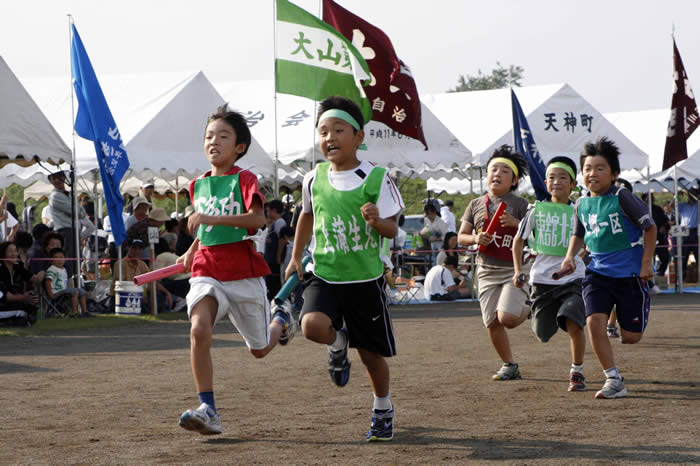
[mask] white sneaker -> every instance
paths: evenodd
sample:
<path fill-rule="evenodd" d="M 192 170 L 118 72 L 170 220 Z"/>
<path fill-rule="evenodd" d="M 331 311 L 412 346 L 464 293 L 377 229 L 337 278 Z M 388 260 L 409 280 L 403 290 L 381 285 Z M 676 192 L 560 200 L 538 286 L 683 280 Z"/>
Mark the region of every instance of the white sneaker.
<path fill-rule="evenodd" d="M 661 291 L 659 287 L 652 283 L 651 282 L 649 289 L 649 293 L 652 295 L 657 295 L 661 293 Z"/>
<path fill-rule="evenodd" d="M 211 415 L 207 403 L 203 403 L 195 410 L 189 409 L 182 414 L 179 420 L 179 425 L 187 430 L 196 431 L 203 435 L 207 435 L 222 434 L 222 429 L 220 416 L 218 413 Z"/>
<path fill-rule="evenodd" d="M 627 395 L 627 390 L 625 386 L 623 377 L 619 378 L 611 377 L 605 379 L 606 380 L 602 389 L 597 392 L 595 396 L 596 399 L 608 399 L 624 397 Z"/>
<path fill-rule="evenodd" d="M 273 300 L 271 309 L 272 319 L 278 321 L 283 327 L 283 331 L 280 336 L 279 343 L 281 345 L 287 345 L 293 338 L 296 333 L 299 329 L 299 327 L 292 311 L 291 304 L 288 300 L 281 305 L 276 305 Z"/>

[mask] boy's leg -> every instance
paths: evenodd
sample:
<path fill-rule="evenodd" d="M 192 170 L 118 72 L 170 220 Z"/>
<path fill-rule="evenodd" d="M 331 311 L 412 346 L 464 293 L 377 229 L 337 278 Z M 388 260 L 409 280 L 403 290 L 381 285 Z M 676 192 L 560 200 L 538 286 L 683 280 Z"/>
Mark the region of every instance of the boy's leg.
<path fill-rule="evenodd" d="M 619 293 L 616 297 L 618 313 L 618 321 L 620 326 L 621 336 L 621 342 L 624 344 L 633 344 L 639 342 L 648 323 L 650 308 L 650 293 L 647 281 L 635 277 L 621 280 Z"/>
<path fill-rule="evenodd" d="M 584 359 L 585 345 L 585 334 L 583 329 L 574 321 L 568 318 L 566 320 L 567 329 L 570 339 L 570 345 L 572 364 L 581 365 Z"/>
<path fill-rule="evenodd" d="M 336 340 L 336 331 L 333 326 L 332 321 L 329 316 L 321 312 L 309 312 L 302 315 L 301 326 L 302 332 L 306 338 L 314 342 L 327 345 L 331 345 Z"/>
<path fill-rule="evenodd" d="M 79 305 L 78 296 L 77 292 L 71 294 L 71 302 L 72 310 L 71 315 L 75 316 L 79 314 Z"/>
<path fill-rule="evenodd" d="M 384 357 L 378 354 L 358 347 L 358 353 L 367 370 L 374 396 L 371 425 L 366 437 L 367 441 L 389 441 L 393 439 L 393 429 L 394 409 L 390 397 L 390 374 L 389 367 Z"/>
<path fill-rule="evenodd" d="M 614 367 L 614 358 L 611 344 L 606 332 L 608 318 L 607 314 L 601 313 L 594 313 L 587 316 L 587 325 L 592 347 L 599 361 L 601 368 L 605 370 Z"/>
<path fill-rule="evenodd" d="M 383 398 L 389 395 L 390 389 L 390 370 L 385 358 L 379 354 L 360 348 L 358 348 L 358 353 L 367 370 L 370 382 L 375 396 Z"/>

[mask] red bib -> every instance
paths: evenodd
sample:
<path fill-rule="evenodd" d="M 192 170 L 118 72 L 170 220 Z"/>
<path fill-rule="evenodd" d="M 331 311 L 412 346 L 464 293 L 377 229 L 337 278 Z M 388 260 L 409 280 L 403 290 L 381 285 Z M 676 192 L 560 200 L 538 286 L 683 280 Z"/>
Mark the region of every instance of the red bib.
<path fill-rule="evenodd" d="M 492 240 L 487 246 L 485 250 L 479 253 L 505 261 L 511 262 L 513 261 L 512 252 L 513 240 L 517 232 L 517 227 L 504 227 L 499 222 L 492 236 Z M 483 223 L 482 230 L 486 230 L 490 220 L 489 209 L 489 200 L 488 195 L 484 195 L 484 200 L 486 208 L 486 212 Z"/>

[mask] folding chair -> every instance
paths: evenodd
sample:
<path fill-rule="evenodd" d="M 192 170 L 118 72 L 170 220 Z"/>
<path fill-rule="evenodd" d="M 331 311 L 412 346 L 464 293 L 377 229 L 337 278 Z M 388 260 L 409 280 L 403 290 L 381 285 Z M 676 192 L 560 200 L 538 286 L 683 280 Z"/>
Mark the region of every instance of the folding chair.
<path fill-rule="evenodd" d="M 46 292 L 45 285 L 46 280 L 44 280 L 39 288 L 40 304 L 40 308 L 41 316 L 44 318 L 53 318 L 51 317 L 63 318 L 68 317 L 72 311 L 71 296 L 67 294 L 62 295 L 55 299 L 51 299 Z"/>

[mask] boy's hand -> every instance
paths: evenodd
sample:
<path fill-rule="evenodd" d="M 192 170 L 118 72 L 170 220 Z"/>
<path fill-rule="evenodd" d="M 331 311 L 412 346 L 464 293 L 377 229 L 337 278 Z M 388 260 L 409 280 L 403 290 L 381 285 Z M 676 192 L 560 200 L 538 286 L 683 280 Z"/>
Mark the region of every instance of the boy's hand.
<path fill-rule="evenodd" d="M 190 234 L 195 235 L 199 226 L 203 221 L 203 217 L 200 213 L 196 212 L 188 216 L 188 229 Z"/>
<path fill-rule="evenodd" d="M 283 284 L 291 276 L 295 273 L 301 281 L 303 277 L 303 269 L 301 261 L 302 260 L 292 257 L 284 273 L 284 277 Z"/>
<path fill-rule="evenodd" d="M 516 229 L 519 225 L 520 220 L 517 219 L 506 211 L 504 211 L 501 216 L 500 219 L 500 225 L 504 227 L 516 227 Z"/>
<path fill-rule="evenodd" d="M 644 279 L 645 280 L 649 280 L 653 279 L 654 274 L 652 266 L 650 262 L 643 260 L 641 266 L 640 274 L 640 278 Z"/>
<path fill-rule="evenodd" d="M 194 253 L 189 253 L 189 251 L 177 258 L 176 263 L 182 263 L 184 266 L 185 272 L 190 272 L 191 270 L 193 260 L 194 256 Z"/>
<path fill-rule="evenodd" d="M 366 223 L 370 225 L 370 226 L 374 226 L 380 218 L 379 215 L 379 211 L 377 207 L 373 204 L 368 202 L 361 207 L 361 213 Z"/>
<path fill-rule="evenodd" d="M 572 272 L 576 270 L 576 267 L 574 259 L 568 256 L 567 255 L 563 261 L 562 261 L 561 265 L 560 270 L 562 270 L 568 267 L 570 267 L 572 271 Z"/>
<path fill-rule="evenodd" d="M 475 234 L 476 238 L 475 244 L 480 245 L 486 246 L 490 243 L 492 239 L 492 235 L 484 231 L 482 231 L 476 235 Z"/>

